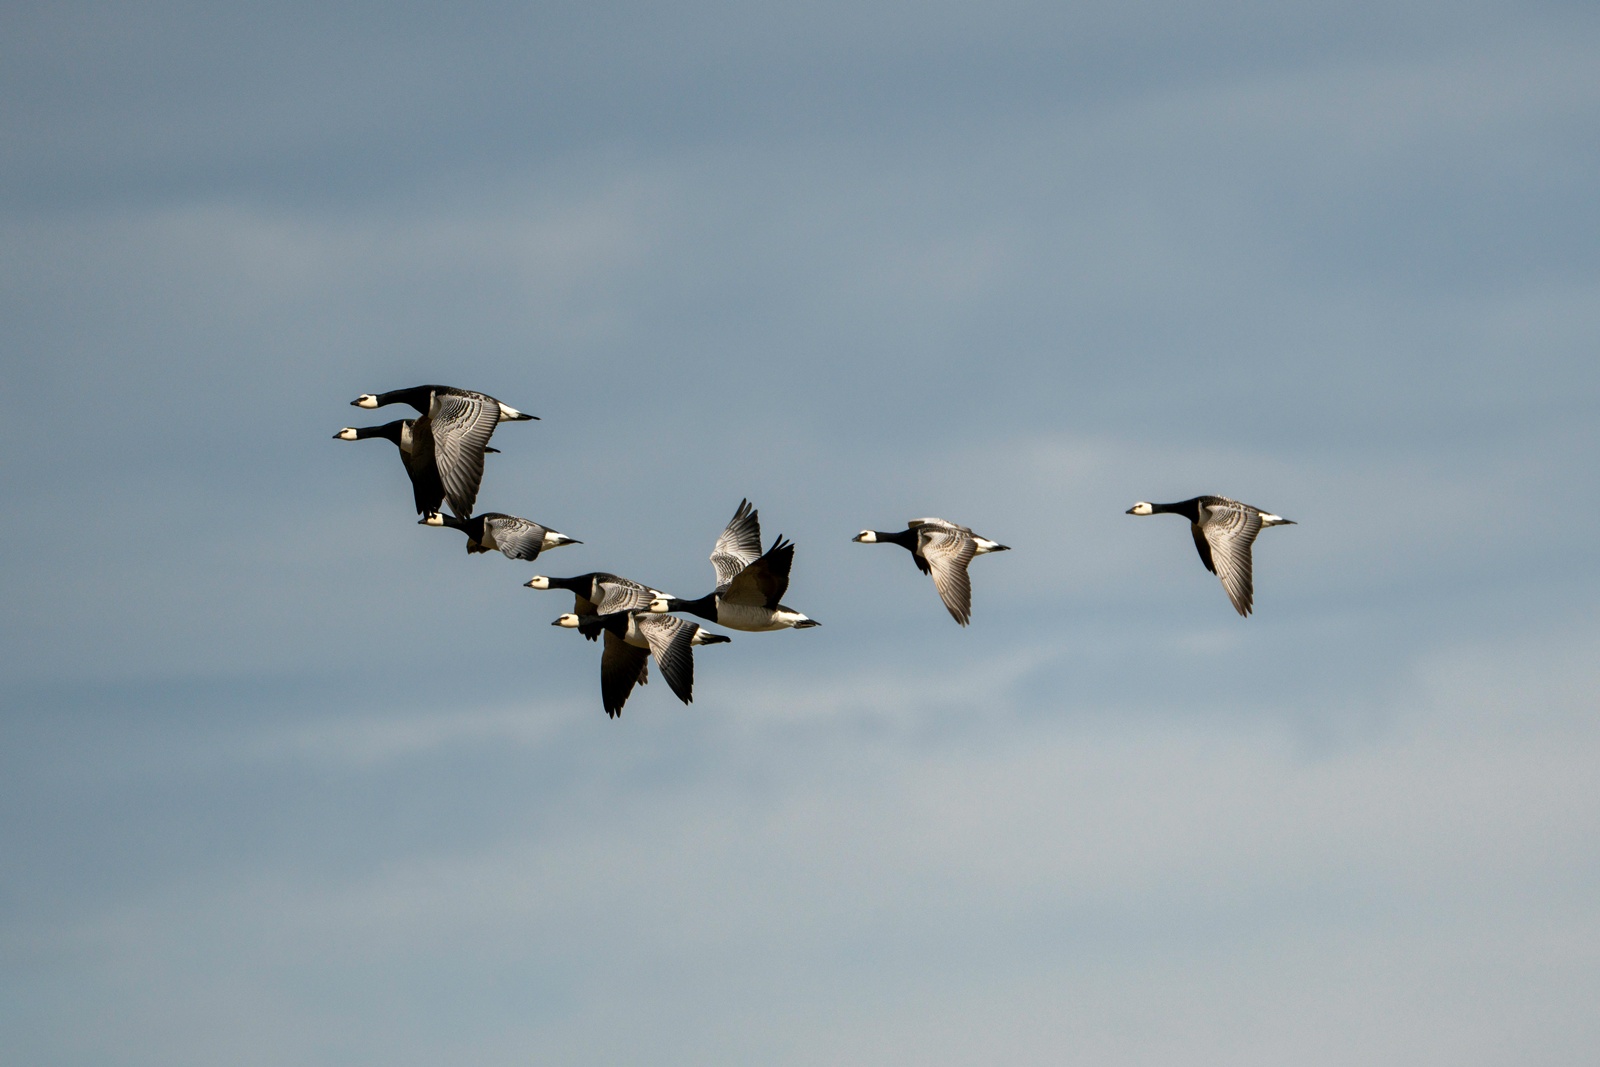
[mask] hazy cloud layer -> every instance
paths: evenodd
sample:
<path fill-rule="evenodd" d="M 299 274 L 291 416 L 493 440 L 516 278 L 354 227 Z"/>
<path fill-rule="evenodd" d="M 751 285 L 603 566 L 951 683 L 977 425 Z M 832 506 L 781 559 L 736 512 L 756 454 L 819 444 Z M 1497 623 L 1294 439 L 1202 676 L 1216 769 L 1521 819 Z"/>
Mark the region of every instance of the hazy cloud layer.
<path fill-rule="evenodd" d="M 40 8 L 12 13 L 0 42 L 0 331 L 5 394 L 0 737 L 0 1043 L 17 1062 L 64 1064 L 555 1062 L 1569 1064 L 1594 1045 L 1600 980 L 1594 525 L 1600 410 L 1595 17 L 1564 5 L 1172 5 L 1042 5 L 585 6 Z M 656 679 L 613 724 L 599 712 L 597 647 L 550 626 L 567 597 L 521 588 L 528 576 L 612 569 L 694 597 L 710 587 L 709 545 L 742 495 L 800 547 L 788 601 L 825 625 L 699 650 L 695 705 L 684 709 Z M 330 441 L 334 430 L 400 417 L 348 407 L 354 395 L 431 380 L 484 389 L 543 419 L 499 430 L 479 505 L 541 520 L 585 542 L 526 565 L 465 554 L 459 533 L 418 528 L 390 445 Z M 1129 519 L 1127 506 L 1217 491 L 1299 519 L 1257 542 L 1257 615 L 1237 619 L 1176 519 Z M 851 535 L 939 513 L 1015 547 L 974 563 L 974 626 L 958 631 L 901 549 L 850 544 Z"/>

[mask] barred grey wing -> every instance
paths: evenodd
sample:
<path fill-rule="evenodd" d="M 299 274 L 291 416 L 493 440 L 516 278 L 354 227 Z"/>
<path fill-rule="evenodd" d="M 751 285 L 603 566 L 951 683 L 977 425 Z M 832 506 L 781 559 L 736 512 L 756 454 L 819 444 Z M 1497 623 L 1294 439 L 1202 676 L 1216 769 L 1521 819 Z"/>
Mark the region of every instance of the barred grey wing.
<path fill-rule="evenodd" d="M 924 521 L 918 528 L 919 537 L 918 552 L 926 559 L 936 588 L 948 611 L 960 625 L 966 626 L 970 622 L 971 606 L 970 582 L 967 567 L 975 554 L 976 543 L 971 534 L 963 528 L 946 523 L 938 526 Z"/>
<path fill-rule="evenodd" d="M 596 580 L 594 590 L 601 598 L 596 605 L 598 613 L 604 614 L 648 608 L 653 598 L 653 593 L 648 587 L 624 578 L 613 576 Z"/>
<path fill-rule="evenodd" d="M 746 499 L 742 499 L 736 512 L 719 537 L 710 556 L 716 575 L 717 589 L 721 590 L 734 580 L 741 571 L 761 555 L 761 542 L 758 511 Z"/>
<path fill-rule="evenodd" d="M 692 642 L 699 625 L 671 615 L 655 614 L 636 616 L 636 626 L 649 644 L 661 673 L 674 693 L 685 704 L 691 703 L 694 671 Z"/>
<path fill-rule="evenodd" d="M 542 548 L 546 530 L 542 525 L 520 517 L 498 514 L 486 517 L 485 523 L 492 531 L 496 547 L 510 559 L 531 561 L 537 558 Z"/>
<path fill-rule="evenodd" d="M 429 413 L 436 466 L 451 508 L 459 518 L 469 518 L 482 480 L 485 449 L 499 419 L 499 404 L 478 394 L 435 393 Z"/>
<path fill-rule="evenodd" d="M 1203 505 L 1201 529 L 1210 548 L 1215 571 L 1236 611 L 1242 616 L 1249 616 L 1253 607 L 1252 544 L 1261 528 L 1261 515 L 1256 509 L 1231 501 Z"/>

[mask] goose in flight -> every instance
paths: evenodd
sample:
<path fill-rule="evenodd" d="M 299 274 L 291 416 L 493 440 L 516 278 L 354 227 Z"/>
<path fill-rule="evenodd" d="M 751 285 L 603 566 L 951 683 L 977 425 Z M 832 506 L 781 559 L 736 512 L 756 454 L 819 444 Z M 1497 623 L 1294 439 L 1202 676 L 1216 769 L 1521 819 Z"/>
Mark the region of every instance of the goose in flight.
<path fill-rule="evenodd" d="M 511 559 L 533 561 L 543 551 L 581 542 L 527 519 L 500 513 L 483 513 L 465 520 L 433 511 L 420 520 L 419 524 L 434 526 L 448 526 L 465 532 L 468 538 L 467 549 L 470 554 L 498 550 Z"/>
<path fill-rule="evenodd" d="M 636 684 L 647 684 L 648 662 L 652 655 L 673 693 L 685 704 L 691 703 L 694 671 L 692 646 L 730 642 L 730 638 L 708 632 L 697 624 L 673 616 L 643 612 L 621 611 L 602 615 L 584 616 L 571 613 L 560 616 L 552 625 L 582 630 L 597 625 L 605 634 L 601 665 L 602 703 L 609 717 L 617 718 Z"/>
<path fill-rule="evenodd" d="M 377 394 L 364 394 L 350 403 L 354 406 L 370 409 L 394 403 L 406 403 L 416 408 L 427 422 L 435 465 L 451 510 L 460 518 L 470 517 L 482 478 L 484 453 L 488 450 L 488 442 L 498 422 L 530 420 L 538 417 L 520 412 L 483 393 L 436 385 L 425 385 Z"/>
<path fill-rule="evenodd" d="M 761 633 L 791 627 L 799 629 L 819 626 L 818 622 L 780 603 L 787 588 L 794 555 L 794 544 L 780 537 L 762 554 L 758 511 L 744 499 L 718 539 L 710 556 L 718 582 L 714 591 L 694 601 L 664 596 L 652 601 L 651 612 L 685 611 L 733 629 Z"/>
<path fill-rule="evenodd" d="M 971 613 L 971 596 L 968 564 L 978 554 L 1010 550 L 1008 546 L 975 534 L 971 529 L 942 519 L 929 517 L 911 520 L 904 531 L 890 532 L 864 530 L 851 540 L 861 543 L 895 543 L 909 550 L 918 569 L 931 576 L 942 601 L 953 618 L 963 627 L 969 624 Z"/>
<path fill-rule="evenodd" d="M 572 592 L 574 596 L 574 615 L 584 617 L 647 609 L 655 598 L 671 597 L 671 594 L 607 572 L 592 572 L 569 578 L 559 578 L 537 575 L 525 583 L 525 587 L 543 590 L 556 589 Z M 577 628 L 591 641 L 596 640 L 603 627 L 596 621 L 585 621 Z"/>
<path fill-rule="evenodd" d="M 1141 501 L 1128 510 L 1127 514 L 1143 516 L 1167 513 L 1181 515 L 1190 521 L 1193 540 L 1204 565 L 1218 577 L 1234 608 L 1242 616 L 1248 616 L 1253 609 L 1252 545 L 1261 529 L 1273 526 L 1296 524 L 1290 520 L 1229 498 L 1205 495 L 1174 503 L 1160 504 Z"/>

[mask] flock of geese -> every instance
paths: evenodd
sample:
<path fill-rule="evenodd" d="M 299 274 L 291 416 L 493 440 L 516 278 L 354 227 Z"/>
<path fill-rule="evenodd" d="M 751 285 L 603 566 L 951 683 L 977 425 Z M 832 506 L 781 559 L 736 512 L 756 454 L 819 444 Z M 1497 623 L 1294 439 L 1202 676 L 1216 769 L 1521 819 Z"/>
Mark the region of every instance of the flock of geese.
<path fill-rule="evenodd" d="M 693 699 L 693 647 L 731 641 L 673 613 L 679 611 L 734 630 L 757 632 L 815 627 L 820 623 L 781 602 L 788 586 L 796 546 L 780 536 L 763 553 L 758 511 L 743 499 L 710 551 L 716 587 L 701 598 L 687 599 L 604 571 L 563 578 L 536 576 L 524 584 L 529 588 L 572 592 L 575 608 L 552 623 L 602 641 L 601 699 L 608 716 L 617 717 L 636 684 L 646 684 L 651 656 L 674 694 L 687 705 Z M 413 406 L 420 416 L 368 427 L 345 427 L 333 436 L 341 440 L 387 439 L 396 445 L 412 485 L 414 504 L 422 525 L 452 527 L 466 534 L 468 553 L 499 551 L 510 559 L 534 561 L 545 551 L 581 542 L 532 520 L 497 512 L 473 513 L 491 440 L 498 423 L 537 419 L 482 393 L 437 384 L 359 396 L 351 405 L 369 410 L 397 403 Z M 1229 498 L 1207 495 L 1167 504 L 1137 502 L 1127 515 L 1177 514 L 1189 519 L 1193 541 L 1206 568 L 1218 577 L 1234 608 L 1243 617 L 1253 610 L 1252 545 L 1260 530 L 1292 521 Z M 947 611 L 963 627 L 971 619 L 970 562 L 978 555 L 1009 550 L 1006 546 L 944 519 L 921 517 L 899 531 L 862 530 L 853 541 L 868 544 L 892 543 L 909 550 L 919 571 L 930 576 Z"/>

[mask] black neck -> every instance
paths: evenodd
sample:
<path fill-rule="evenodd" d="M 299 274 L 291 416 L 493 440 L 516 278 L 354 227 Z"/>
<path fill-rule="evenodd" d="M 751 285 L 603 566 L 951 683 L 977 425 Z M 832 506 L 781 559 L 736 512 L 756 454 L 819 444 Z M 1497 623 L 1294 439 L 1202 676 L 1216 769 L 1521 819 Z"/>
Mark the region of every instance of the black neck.
<path fill-rule="evenodd" d="M 1183 501 L 1165 504 L 1151 504 L 1152 514 L 1169 513 L 1181 515 L 1187 518 L 1192 522 L 1198 522 L 1199 508 L 1202 498 L 1197 497 Z"/>
<path fill-rule="evenodd" d="M 547 577 L 548 588 L 569 591 L 589 599 L 593 590 L 593 582 L 599 575 L 598 571 L 587 574 L 566 578 Z"/>
<path fill-rule="evenodd" d="M 425 385 L 376 394 L 376 404 L 380 407 L 395 403 L 407 403 L 425 415 L 429 412 L 432 393 L 445 388 L 437 385 Z"/>
<path fill-rule="evenodd" d="M 893 543 L 914 551 L 916 547 L 918 538 L 916 529 L 908 529 L 894 532 L 872 531 L 879 542 Z"/>
<path fill-rule="evenodd" d="M 398 446 L 401 442 L 403 427 L 412 420 L 398 420 L 378 426 L 356 428 L 356 436 L 358 440 L 374 438 L 384 438 L 393 442 Z"/>
<path fill-rule="evenodd" d="M 668 601 L 670 611 L 683 611 L 714 622 L 717 621 L 716 593 L 714 592 L 695 600 L 688 600 L 674 599 Z"/>

